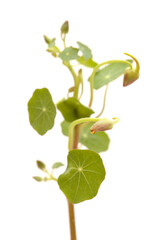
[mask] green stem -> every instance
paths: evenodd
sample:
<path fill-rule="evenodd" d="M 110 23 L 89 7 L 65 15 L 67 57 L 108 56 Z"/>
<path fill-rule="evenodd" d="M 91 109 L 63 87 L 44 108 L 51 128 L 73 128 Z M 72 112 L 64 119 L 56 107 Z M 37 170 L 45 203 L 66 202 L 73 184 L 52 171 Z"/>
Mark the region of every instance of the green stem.
<path fill-rule="evenodd" d="M 74 204 L 72 203 L 67 199 L 68 206 L 69 216 L 70 228 L 71 240 L 77 240 L 76 233 L 75 219 Z"/>
<path fill-rule="evenodd" d="M 92 105 L 93 99 L 93 81 L 95 74 L 100 67 L 104 65 L 118 62 L 121 63 L 125 63 L 129 65 L 132 70 L 132 64 L 127 61 L 121 60 L 110 60 L 108 61 L 107 61 L 97 65 L 93 70 L 92 74 L 91 74 L 90 78 L 89 82 L 90 80 L 90 98 L 89 107 L 93 106 Z"/>
<path fill-rule="evenodd" d="M 66 48 L 66 34 L 61 34 L 61 38 L 63 42 L 64 48 Z"/>
<path fill-rule="evenodd" d="M 83 79 L 82 70 L 81 68 L 78 72 L 78 80 L 79 78 L 78 83 L 78 88 L 81 83 L 81 91 L 80 95 L 78 99 L 80 100 L 82 96 L 83 92 Z"/>
<path fill-rule="evenodd" d="M 72 75 L 73 76 L 75 89 L 74 90 L 74 97 L 78 98 L 78 79 L 77 75 L 74 70 L 69 61 L 63 61 L 63 64 L 68 68 Z"/>
<path fill-rule="evenodd" d="M 48 175 L 48 176 L 51 178 L 47 180 L 51 180 L 58 181 L 58 179 L 56 179 L 53 175 L 49 173 L 47 169 L 45 171 Z"/>
<path fill-rule="evenodd" d="M 140 71 L 140 65 L 137 59 L 133 56 L 127 53 L 123 53 L 126 55 L 131 57 L 136 63 L 136 67 L 135 71 L 138 72 Z"/>
<path fill-rule="evenodd" d="M 104 95 L 103 106 L 101 112 L 95 117 L 98 118 L 102 115 L 102 114 L 104 111 L 106 103 L 106 97 L 108 89 L 109 84 L 106 84 L 106 87 Z"/>

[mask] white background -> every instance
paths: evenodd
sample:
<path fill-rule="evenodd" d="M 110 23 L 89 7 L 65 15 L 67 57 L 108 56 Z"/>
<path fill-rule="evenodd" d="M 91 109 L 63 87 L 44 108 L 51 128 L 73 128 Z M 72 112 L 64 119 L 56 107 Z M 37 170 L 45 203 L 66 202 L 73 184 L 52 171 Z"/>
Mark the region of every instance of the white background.
<path fill-rule="evenodd" d="M 66 89 L 72 85 L 72 79 L 67 70 L 61 66 L 60 61 L 55 59 L 45 51 L 46 45 L 43 40 L 43 34 L 57 38 L 57 43 L 61 44 L 59 36 L 61 24 L 68 19 L 70 24 L 70 30 L 66 44 L 76 46 L 76 41 L 80 41 L 88 45 L 92 50 L 95 61 L 100 62 L 111 59 L 127 59 L 122 53 L 127 52 L 135 56 L 140 61 L 141 67 L 140 79 L 127 88 L 122 88 L 122 77 L 110 85 L 104 117 L 119 117 L 120 121 L 109 134 L 111 139 L 110 148 L 108 152 L 101 154 L 106 167 L 107 175 L 95 199 L 76 205 L 76 216 L 78 240 L 112 240 L 167 240 L 167 156 L 166 152 L 167 128 L 166 104 L 167 100 L 166 91 L 167 47 L 166 24 L 167 20 L 165 0 L 156 1 L 152 0 L 141 1 L 119 0 L 88 1 L 64 0 L 58 1 L 54 0 L 40 1 L 7 0 L 0 3 L 0 79 L 1 83 L 0 100 L 1 117 L 0 122 L 0 136 L 1 140 L 0 157 L 0 239 L 5 240 L 36 240 L 52 239 L 63 240 L 69 240 L 68 216 L 66 200 L 54 182 L 44 183 L 37 183 L 31 177 L 35 175 L 40 175 L 40 171 L 36 167 L 35 161 L 39 159 L 45 162 L 49 168 L 56 161 L 66 162 L 67 148 L 67 139 L 61 135 L 61 131 L 58 127 L 62 117 L 58 113 L 54 129 L 41 138 L 29 125 L 27 110 L 27 102 L 36 88 L 47 87 L 51 92 L 55 103 L 66 95 Z M 95 102 L 92 107 L 98 112 L 101 104 L 99 94 L 103 93 L 103 89 L 95 92 Z M 87 105 L 89 96 L 89 91 L 83 99 Z M 85 86 L 87 83 L 87 75 L 85 75 Z"/>

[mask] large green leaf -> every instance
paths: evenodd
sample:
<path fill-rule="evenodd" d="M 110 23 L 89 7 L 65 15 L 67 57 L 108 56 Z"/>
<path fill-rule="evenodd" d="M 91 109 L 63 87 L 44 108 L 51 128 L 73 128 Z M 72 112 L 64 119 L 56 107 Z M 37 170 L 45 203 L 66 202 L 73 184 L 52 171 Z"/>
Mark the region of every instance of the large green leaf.
<path fill-rule="evenodd" d="M 89 149 L 91 150 L 99 153 L 107 150 L 108 149 L 110 140 L 108 136 L 105 132 L 98 132 L 94 134 L 91 134 L 90 129 L 90 128 L 93 124 L 94 123 L 90 123 L 83 127 L 80 138 L 80 141 L 78 141 Z M 66 136 L 68 136 L 68 131 L 70 123 L 66 121 L 64 121 L 61 123 L 62 133 Z"/>
<path fill-rule="evenodd" d="M 97 63 L 92 60 L 91 58 L 86 61 L 82 55 L 81 57 L 77 59 L 78 62 L 83 65 L 90 68 L 95 68 L 93 67 L 97 66 Z"/>
<path fill-rule="evenodd" d="M 129 64 L 128 63 L 118 62 L 113 62 L 95 73 L 93 85 L 95 89 L 98 89 L 102 87 L 108 83 L 114 80 L 122 75 L 129 66 Z"/>
<path fill-rule="evenodd" d="M 71 47 L 67 47 L 69 48 L 65 48 L 59 55 L 60 58 L 64 61 L 69 61 L 74 59 L 78 59 L 79 57 L 78 53 L 79 49 Z"/>
<path fill-rule="evenodd" d="M 88 60 L 91 58 L 92 58 L 92 54 L 90 48 L 85 45 L 82 43 L 78 41 L 77 43 L 81 52 L 83 53 L 83 56 L 86 62 Z"/>
<path fill-rule="evenodd" d="M 57 105 L 57 107 L 62 114 L 66 121 L 71 122 L 80 118 L 89 117 L 93 112 L 94 111 L 89 108 L 80 103 L 79 100 L 74 97 L 71 97 L 66 100 L 60 101 Z"/>
<path fill-rule="evenodd" d="M 102 160 L 99 155 L 96 152 L 88 150 L 71 150 L 68 155 L 68 162 L 67 167 L 64 173 L 59 176 L 58 181 L 59 186 L 69 200 L 73 203 L 78 203 L 86 200 L 91 199 L 96 196 L 99 188 L 101 184 L 105 177 L 105 169 Z"/>
<path fill-rule="evenodd" d="M 56 115 L 56 109 L 54 104 L 50 93 L 47 88 L 43 88 L 41 89 L 36 89 L 33 94 L 31 98 L 28 103 L 29 119 L 30 123 L 32 126 L 40 135 L 44 135 L 48 130 L 52 128 L 54 124 L 54 120 Z"/>

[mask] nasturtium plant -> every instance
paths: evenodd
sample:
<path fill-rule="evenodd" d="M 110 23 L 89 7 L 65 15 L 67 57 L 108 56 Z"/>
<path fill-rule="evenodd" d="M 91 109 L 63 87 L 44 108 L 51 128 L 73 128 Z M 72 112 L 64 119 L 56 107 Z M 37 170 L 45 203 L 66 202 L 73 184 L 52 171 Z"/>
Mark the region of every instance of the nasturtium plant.
<path fill-rule="evenodd" d="M 104 113 L 106 102 L 107 90 L 112 81 L 119 78 L 123 74 L 123 87 L 128 86 L 134 82 L 139 78 L 140 66 L 138 60 L 132 55 L 125 53 L 130 58 L 126 60 L 108 60 L 99 64 L 93 60 L 92 50 L 86 45 L 79 41 L 73 46 L 67 46 L 66 37 L 69 31 L 69 23 L 65 20 L 60 29 L 60 35 L 63 47 L 57 45 L 56 38 L 44 35 L 44 39 L 47 45 L 47 52 L 51 53 L 54 58 L 58 58 L 62 63 L 65 68 L 67 68 L 73 77 L 74 83 L 67 91 L 67 96 L 55 103 L 51 94 L 47 88 L 36 89 L 28 102 L 29 122 L 39 135 L 45 135 L 50 129 L 54 128 L 56 113 L 64 118 L 60 123 L 62 134 L 68 138 L 68 142 L 67 161 L 60 162 L 61 156 L 57 156 L 57 161 L 52 164 L 51 170 L 49 170 L 44 162 L 40 160 L 36 161 L 37 166 L 45 176 L 35 176 L 32 178 L 38 182 L 48 181 L 52 180 L 56 182 L 63 194 L 67 199 L 69 210 L 70 228 L 71 240 L 76 240 L 76 231 L 74 213 L 74 205 L 93 198 L 97 195 L 102 184 L 105 178 L 106 170 L 102 159 L 100 153 L 108 150 L 113 126 L 120 120 L 116 117 L 109 119 L 100 116 Z M 105 86 L 104 98 L 102 100 L 102 108 L 97 115 L 92 107 L 93 101 L 94 89 L 97 90 Z M 90 89 L 90 94 L 86 94 L 89 98 L 89 104 L 87 105 L 80 101 L 85 90 L 84 83 L 89 85 Z M 89 81 L 84 79 L 82 68 L 87 68 L 90 72 Z M 55 171 L 60 168 L 62 169 L 62 173 L 57 177 L 55 177 Z M 66 165 L 66 169 L 63 169 L 64 165 Z M 137 65 L 134 68 L 133 64 Z M 99 104 L 101 100 L 99 97 Z M 83 145 L 84 149 L 81 149 Z"/>

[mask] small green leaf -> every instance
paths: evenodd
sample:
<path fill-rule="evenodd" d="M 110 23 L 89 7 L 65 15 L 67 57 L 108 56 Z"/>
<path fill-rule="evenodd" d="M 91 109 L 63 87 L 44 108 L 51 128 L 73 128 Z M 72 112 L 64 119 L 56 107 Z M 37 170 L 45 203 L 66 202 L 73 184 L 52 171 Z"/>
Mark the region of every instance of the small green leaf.
<path fill-rule="evenodd" d="M 83 53 L 83 58 L 84 56 L 85 61 L 88 61 L 91 57 L 92 59 L 92 54 L 90 48 L 89 48 L 85 45 L 78 41 L 77 43 L 81 52 Z"/>
<path fill-rule="evenodd" d="M 56 38 L 51 39 L 45 35 L 44 34 L 44 39 L 46 43 L 47 43 L 49 48 L 53 47 L 54 45 L 55 47 L 55 42 Z"/>
<path fill-rule="evenodd" d="M 87 67 L 92 68 L 96 67 L 98 64 L 91 59 L 91 58 L 86 61 L 82 55 L 81 57 L 77 59 L 78 62 L 83 65 Z"/>
<path fill-rule="evenodd" d="M 47 170 L 46 169 L 46 168 L 45 164 L 41 161 L 37 160 L 36 162 L 39 169 L 43 171 Z"/>
<path fill-rule="evenodd" d="M 91 134 L 90 129 L 93 124 L 94 123 L 89 123 L 89 124 L 83 127 L 80 138 L 79 142 L 85 146 L 89 149 L 91 150 L 99 153 L 107 150 L 109 146 L 110 140 L 108 136 L 105 132 L 98 132 L 94 134 Z M 66 136 L 68 136 L 68 131 L 70 123 L 66 121 L 64 121 L 61 123 L 62 133 Z"/>
<path fill-rule="evenodd" d="M 62 166 L 64 166 L 64 164 L 60 162 L 55 162 L 52 167 L 52 169 L 58 168 Z"/>
<path fill-rule="evenodd" d="M 29 119 L 30 123 L 35 130 L 41 135 L 43 135 L 49 130 L 53 127 L 56 114 L 56 109 L 51 96 L 50 92 L 45 88 L 41 88 L 43 89 L 36 89 L 33 94 L 33 95 L 29 101 L 28 103 Z"/>
<path fill-rule="evenodd" d="M 42 178 L 38 176 L 34 176 L 33 179 L 39 182 L 43 181 L 43 179 Z"/>
<path fill-rule="evenodd" d="M 58 103 L 57 106 L 57 107 L 62 114 L 66 121 L 71 122 L 80 118 L 89 117 L 93 112 L 94 111 L 80 103 L 79 100 L 74 97 L 72 97 L 65 100 L 64 100 Z"/>
<path fill-rule="evenodd" d="M 132 64 L 134 62 L 133 59 L 126 59 L 126 61 Z"/>
<path fill-rule="evenodd" d="M 59 176 L 58 181 L 59 186 L 69 200 L 73 203 L 78 203 L 87 200 L 91 199 L 96 196 L 99 188 L 101 184 L 105 177 L 105 169 L 102 160 L 99 155 L 96 152 L 88 150 L 71 150 L 68 155 L 68 162 L 67 167 L 64 173 Z"/>
<path fill-rule="evenodd" d="M 128 63 L 116 62 L 112 62 L 114 63 L 110 64 L 98 71 L 96 73 L 94 77 L 94 88 L 97 89 L 101 88 L 102 87 L 108 83 L 114 80 L 119 77 L 125 72 L 128 67 L 129 69 L 129 65 Z"/>
<path fill-rule="evenodd" d="M 64 61 L 69 61 L 74 59 L 78 59 L 79 57 L 78 53 L 79 49 L 71 47 L 67 47 L 69 48 L 65 48 L 59 55 L 60 58 Z"/>
<path fill-rule="evenodd" d="M 53 46 L 47 49 L 47 51 L 51 53 L 53 53 L 51 54 L 55 57 L 57 57 L 57 54 L 60 52 L 59 49 L 55 46 Z"/>

